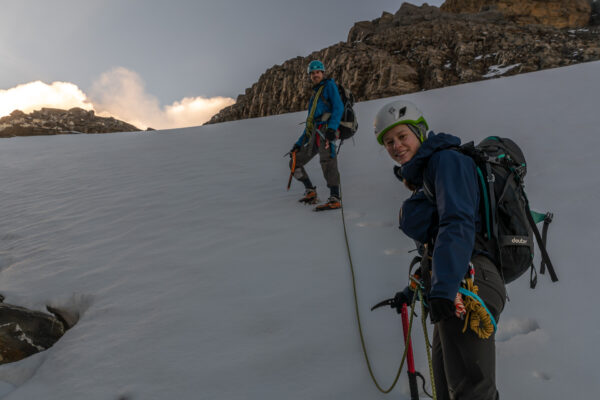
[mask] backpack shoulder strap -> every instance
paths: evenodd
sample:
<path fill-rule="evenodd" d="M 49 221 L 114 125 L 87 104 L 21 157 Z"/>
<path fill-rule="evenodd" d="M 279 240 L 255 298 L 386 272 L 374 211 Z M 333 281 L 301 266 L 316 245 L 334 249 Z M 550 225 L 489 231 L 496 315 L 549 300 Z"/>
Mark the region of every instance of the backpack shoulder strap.
<path fill-rule="evenodd" d="M 490 240 L 495 234 L 497 237 L 497 224 L 495 220 L 495 204 L 496 200 L 493 185 L 494 177 L 489 163 L 475 147 L 473 142 L 469 142 L 459 146 L 447 148 L 458 152 L 472 159 L 474 162 L 479 181 L 478 185 L 482 199 L 481 201 L 483 208 L 480 207 L 479 213 L 483 218 L 481 222 L 484 226 L 485 231 L 484 236 L 485 240 Z M 423 173 L 423 191 L 427 199 L 435 205 L 435 190 L 427 182 Z"/>

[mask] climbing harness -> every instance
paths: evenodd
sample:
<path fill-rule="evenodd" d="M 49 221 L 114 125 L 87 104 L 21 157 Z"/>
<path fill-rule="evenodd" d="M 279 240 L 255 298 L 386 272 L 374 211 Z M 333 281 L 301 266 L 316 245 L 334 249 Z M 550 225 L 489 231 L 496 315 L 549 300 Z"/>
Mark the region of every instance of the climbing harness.
<path fill-rule="evenodd" d="M 462 281 L 454 301 L 456 317 L 466 322 L 461 332 L 465 333 L 468 326 L 482 339 L 488 338 L 497 331 L 497 324 L 492 314 L 486 306 L 484 301 L 478 295 L 478 286 L 474 285 L 475 279 L 475 270 L 474 265 L 470 261 L 467 277 Z M 417 279 L 423 279 L 424 291 L 427 292 L 430 284 L 427 280 L 430 274 L 423 273 L 421 278 L 416 272 L 411 278 L 410 288 L 415 291 Z M 424 245 L 425 252 L 423 256 L 428 264 L 432 258 L 428 256 L 428 246 Z M 416 256 L 409 268 L 409 274 L 412 274 L 412 268 L 420 258 Z M 427 270 L 427 263 L 425 265 Z"/>
<path fill-rule="evenodd" d="M 354 298 L 354 303 L 361 345 L 371 379 L 379 391 L 385 394 L 390 393 L 396 385 L 398 381 L 408 354 L 411 332 L 413 324 L 414 310 L 415 303 L 417 299 L 417 295 L 413 296 L 412 302 L 410 307 L 412 311 L 410 317 L 406 330 L 405 339 L 405 349 L 401 361 L 394 379 L 389 388 L 385 389 L 381 386 L 374 375 L 373 371 L 367 350 L 363 332 L 359 309 L 355 273 L 348 238 L 343 203 L 341 199 L 341 211 L 346 248 L 351 272 Z M 421 301 L 421 317 L 424 330 L 425 338 L 427 345 L 427 350 L 433 396 L 430 396 L 435 400 L 436 398 L 433 376 L 433 372 L 431 356 L 429 350 L 430 344 L 426 327 L 426 314 L 423 301 Z M 417 294 L 422 299 L 422 287 L 419 282 L 417 289 Z M 340 183 L 340 196 L 342 193 L 342 188 Z M 377 304 L 373 309 L 378 306 Z"/>

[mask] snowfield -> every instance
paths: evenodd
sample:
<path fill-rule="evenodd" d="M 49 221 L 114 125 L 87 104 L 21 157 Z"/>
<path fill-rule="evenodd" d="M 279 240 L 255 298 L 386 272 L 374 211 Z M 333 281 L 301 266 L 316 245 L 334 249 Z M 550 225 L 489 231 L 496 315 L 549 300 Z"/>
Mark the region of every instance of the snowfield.
<path fill-rule="evenodd" d="M 0 393 L 3 399 L 103 399 L 288 399 L 410 399 L 405 373 L 391 396 L 380 394 L 371 382 L 362 353 L 354 310 L 351 278 L 339 210 L 319 214 L 296 202 L 304 190 L 297 181 L 287 193 L 287 151 L 300 134 L 305 112 L 184 129 L 135 133 L 12 138 L 0 140 L 0 291 L 9 303 L 43 311 L 48 304 L 79 311 L 82 319 L 50 349 L 19 362 L 0 366 Z M 600 61 L 401 96 L 420 105 L 433 131 L 452 133 L 468 141 L 495 135 L 513 138 L 521 145 L 529 164 L 525 187 L 534 208 L 556 214 L 549 231 L 548 249 L 561 281 L 553 285 L 545 274 L 532 292 L 525 277 L 508 286 L 510 299 L 500 319 L 497 337 L 497 380 L 502 399 L 596 398 L 600 395 L 598 297 L 600 277 L 596 252 L 600 241 L 598 203 L 600 199 L 600 115 L 598 104 Z M 378 109 L 392 98 L 356 104 L 360 128 L 355 141 L 343 144 L 339 158 L 345 214 L 356 275 L 363 327 L 375 374 L 384 387 L 391 383 L 403 352 L 401 320 L 393 310 L 368 311 L 372 305 L 404 287 L 414 244 L 397 229 L 397 210 L 408 192 L 392 175 L 392 162 L 372 135 L 372 121 Z M 413 336 L 417 369 L 428 376 L 422 328 L 415 326 Z M 317 158 L 307 168 L 322 200 L 328 196 Z"/>

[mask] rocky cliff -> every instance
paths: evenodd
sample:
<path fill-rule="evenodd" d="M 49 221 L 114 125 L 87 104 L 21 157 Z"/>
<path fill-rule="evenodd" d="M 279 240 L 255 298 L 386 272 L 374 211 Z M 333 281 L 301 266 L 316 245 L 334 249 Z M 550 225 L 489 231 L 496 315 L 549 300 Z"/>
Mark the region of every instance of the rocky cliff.
<path fill-rule="evenodd" d="M 591 4 L 589 0 L 476 0 L 446 0 L 440 10 L 455 13 L 475 13 L 492 10 L 500 12 L 507 19 L 520 25 L 541 24 L 555 27 L 556 28 L 580 28 L 588 25 L 591 14 Z"/>
<path fill-rule="evenodd" d="M 15 110 L 8 116 L 0 118 L 0 137 L 67 134 L 88 133 L 101 133 L 120 132 L 141 131 L 134 126 L 110 117 L 108 118 L 96 116 L 94 111 L 89 111 L 79 108 L 73 108 L 69 110 L 65 110 L 49 108 L 43 108 L 28 114 L 26 114 L 19 110 Z"/>
<path fill-rule="evenodd" d="M 306 109 L 311 90 L 306 71 L 309 60 L 320 59 L 325 63 L 328 75 L 351 90 L 358 101 L 363 101 L 491 78 L 502 75 L 506 76 L 600 59 L 600 27 L 588 25 L 593 13 L 588 0 L 586 0 L 588 27 L 576 29 L 559 29 L 553 26 L 541 24 L 523 25 L 521 21 L 501 12 L 501 7 L 483 7 L 483 3 L 491 3 L 493 1 L 463 0 L 464 4 L 480 4 L 477 13 L 463 13 L 471 10 L 464 5 L 449 12 L 427 5 L 419 7 L 404 2 L 396 14 L 384 13 L 378 20 L 357 22 L 351 29 L 347 40 L 304 57 L 298 57 L 268 69 L 244 94 L 239 95 L 235 104 L 222 110 L 207 123 L 213 123 L 293 112 Z M 458 6 L 459 1 L 449 1 L 443 7 Z M 510 0 L 499 0 L 493 4 L 509 4 Z M 542 1 L 521 0 L 522 3 L 538 3 Z M 578 0 L 563 3 L 580 4 Z M 548 0 L 543 3 L 554 3 Z"/>
<path fill-rule="evenodd" d="M 592 0 L 591 5 L 591 13 L 590 24 L 593 25 L 600 25 L 600 0 Z"/>

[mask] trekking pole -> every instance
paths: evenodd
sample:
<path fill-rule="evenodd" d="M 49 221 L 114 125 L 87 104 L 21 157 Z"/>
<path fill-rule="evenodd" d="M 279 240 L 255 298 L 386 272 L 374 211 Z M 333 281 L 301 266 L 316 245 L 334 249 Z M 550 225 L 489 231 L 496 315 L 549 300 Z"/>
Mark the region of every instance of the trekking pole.
<path fill-rule="evenodd" d="M 409 321 L 408 316 L 407 305 L 403 303 L 401 312 L 403 329 L 404 338 L 407 345 L 407 365 L 408 369 L 407 371 L 408 375 L 411 398 L 411 400 L 419 400 L 419 396 L 417 382 L 417 373 L 415 369 L 414 359 L 412 345 L 408 330 L 409 326 Z"/>
<path fill-rule="evenodd" d="M 292 178 L 295 171 L 296 163 L 296 151 L 292 151 L 294 152 L 291 152 L 292 164 L 290 172 L 290 174 L 287 185 L 288 192 L 291 186 Z"/>

